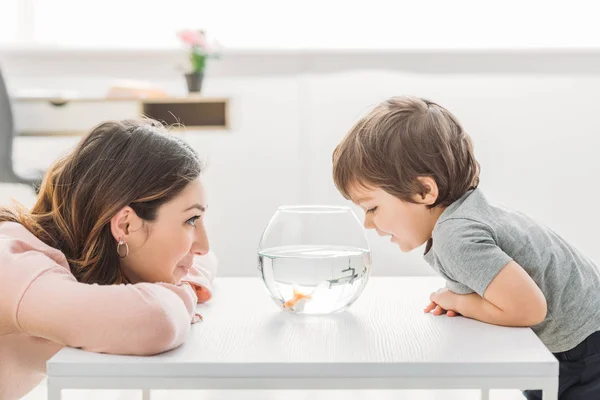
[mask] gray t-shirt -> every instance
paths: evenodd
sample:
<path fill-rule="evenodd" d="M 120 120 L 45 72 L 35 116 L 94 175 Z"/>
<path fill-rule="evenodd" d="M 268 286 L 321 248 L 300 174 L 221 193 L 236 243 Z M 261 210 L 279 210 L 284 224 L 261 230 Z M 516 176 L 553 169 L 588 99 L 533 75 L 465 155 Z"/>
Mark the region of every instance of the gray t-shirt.
<path fill-rule="evenodd" d="M 537 223 L 522 213 L 491 205 L 478 188 L 470 191 L 446 208 L 439 218 L 433 230 L 431 246 L 425 255 L 425 259 L 446 281 L 448 289 L 459 294 L 465 294 L 475 292 L 482 296 L 490 283 L 505 265 L 514 260 L 530 275 L 546 297 L 548 310 L 545 320 L 532 328 L 551 352 L 562 352 L 573 348 L 594 332 L 600 330 L 600 272 L 595 263 L 550 229 Z"/>

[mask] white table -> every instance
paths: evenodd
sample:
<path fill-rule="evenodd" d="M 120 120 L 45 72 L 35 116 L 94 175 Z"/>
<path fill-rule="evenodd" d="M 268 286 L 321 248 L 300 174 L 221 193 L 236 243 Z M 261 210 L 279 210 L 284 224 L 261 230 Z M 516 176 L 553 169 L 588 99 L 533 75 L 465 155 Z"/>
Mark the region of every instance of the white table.
<path fill-rule="evenodd" d="M 132 357 L 90 353 L 70 348 L 63 349 L 48 362 L 48 400 L 59 400 L 63 389 L 143 389 L 147 392 L 151 389 L 482 389 L 482 398 L 488 398 L 490 388 L 543 389 L 545 399 L 556 400 L 558 390 L 558 362 L 529 328 L 499 327 L 464 318 L 437 317 L 423 312 L 431 292 L 443 285 L 442 279 L 429 277 L 371 277 L 362 295 L 348 311 L 326 316 L 306 316 L 289 314 L 278 310 L 259 278 L 218 278 L 215 287 L 216 294 L 212 302 L 198 307 L 205 320 L 193 326 L 188 341 L 178 349 L 152 357 Z"/>

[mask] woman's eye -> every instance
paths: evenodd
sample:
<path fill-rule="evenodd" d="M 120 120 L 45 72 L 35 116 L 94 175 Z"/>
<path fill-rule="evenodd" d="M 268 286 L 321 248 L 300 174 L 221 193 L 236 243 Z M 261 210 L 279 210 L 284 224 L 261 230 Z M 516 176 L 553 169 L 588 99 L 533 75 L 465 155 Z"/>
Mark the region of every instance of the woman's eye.
<path fill-rule="evenodd" d="M 366 212 L 369 213 L 371 213 L 375 211 L 378 207 L 376 206 L 372 208 L 367 210 Z"/>
<path fill-rule="evenodd" d="M 195 226 L 195 221 L 202 217 L 200 216 L 195 216 L 186 221 L 186 223 L 192 226 Z"/>

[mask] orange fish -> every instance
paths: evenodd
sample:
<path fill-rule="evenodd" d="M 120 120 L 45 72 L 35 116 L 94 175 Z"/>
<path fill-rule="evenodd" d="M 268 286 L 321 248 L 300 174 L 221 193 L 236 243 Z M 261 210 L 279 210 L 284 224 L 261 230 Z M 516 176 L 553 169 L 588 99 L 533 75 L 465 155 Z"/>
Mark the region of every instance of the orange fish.
<path fill-rule="evenodd" d="M 301 301 L 306 302 L 306 301 L 311 299 L 311 295 L 306 295 L 300 292 L 295 288 L 293 290 L 293 297 L 284 303 L 283 308 L 289 310 L 295 310 L 297 305 Z"/>

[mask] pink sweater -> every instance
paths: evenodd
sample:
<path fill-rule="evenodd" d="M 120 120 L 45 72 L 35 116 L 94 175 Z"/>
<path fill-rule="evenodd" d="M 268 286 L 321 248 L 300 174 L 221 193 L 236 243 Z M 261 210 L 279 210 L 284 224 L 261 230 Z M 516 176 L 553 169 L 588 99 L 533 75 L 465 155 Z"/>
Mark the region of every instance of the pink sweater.
<path fill-rule="evenodd" d="M 78 283 L 71 273 L 65 257 L 62 252 L 43 243 L 18 223 L 5 222 L 0 224 L 0 400 L 20 398 L 35 387 L 45 377 L 46 361 L 66 345 L 95 352 L 137 355 L 152 355 L 175 348 L 186 340 L 198 300 L 196 289 L 204 302 L 211 297 L 213 280 L 216 273 L 216 260 L 213 254 L 196 258 L 194 266 L 183 280 L 191 284 L 174 285 L 159 283 L 143 283 L 123 285 L 104 285 Z"/>

